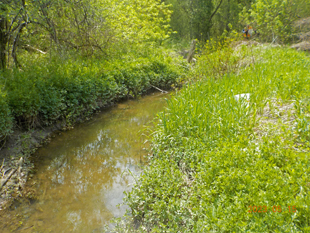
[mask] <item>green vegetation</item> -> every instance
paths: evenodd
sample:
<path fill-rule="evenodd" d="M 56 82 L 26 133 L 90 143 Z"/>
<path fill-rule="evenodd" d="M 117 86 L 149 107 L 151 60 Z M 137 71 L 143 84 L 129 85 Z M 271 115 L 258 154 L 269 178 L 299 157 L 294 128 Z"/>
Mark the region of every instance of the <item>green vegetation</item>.
<path fill-rule="evenodd" d="M 303 232 L 310 231 L 309 165 L 310 115 L 310 97 L 309 56 L 292 50 L 265 46 L 246 46 L 252 43 L 232 42 L 228 37 L 240 38 L 242 29 L 248 24 L 259 32 L 260 36 L 255 38 L 260 41 L 284 44 L 291 43 L 294 34 L 293 23 L 297 18 L 309 16 L 310 0 L 293 1 L 267 0 L 109 0 L 40 0 L 32 1 L 6 0 L 0 3 L 0 143 L 17 127 L 27 129 L 50 125 L 64 119 L 69 126 L 81 117 L 87 117 L 97 109 L 124 98 L 139 96 L 153 87 L 164 88 L 176 85 L 182 81 L 191 69 L 170 47 L 176 48 L 178 43 L 188 45 L 190 40 L 198 39 L 197 48 L 199 55 L 190 84 L 169 101 L 167 110 L 159 115 L 159 123 L 152 135 L 152 155 L 149 162 L 134 189 L 127 194 L 126 202 L 131 209 L 131 216 L 141 232 L 206 232 L 210 231 L 225 232 Z M 250 92 L 250 101 L 243 99 L 236 101 L 234 95 Z M 257 213 L 252 206 L 258 207 L 267 212 Z"/>
<path fill-rule="evenodd" d="M 161 88 L 168 88 L 179 83 L 184 75 L 186 64 L 182 65 L 182 61 L 175 58 L 173 59 L 169 56 L 165 56 L 160 52 L 149 55 L 147 59 L 142 57 L 133 59 L 129 57 L 123 60 L 116 60 L 109 62 L 103 62 L 96 59 L 81 60 L 75 59 L 55 59 L 49 63 L 49 58 L 40 58 L 35 65 L 28 64 L 23 71 L 16 69 L 3 72 L 6 93 L 1 100 L 5 104 L 0 106 L 6 111 L 0 112 L 4 114 L 0 126 L 0 136 L 5 136 L 10 132 L 13 116 L 17 125 L 27 128 L 34 128 L 39 124 L 44 125 L 48 125 L 59 119 L 66 119 L 67 124 L 71 124 L 79 117 L 87 117 L 95 110 L 99 108 L 123 98 L 136 97 L 148 91 L 152 85 Z"/>
<path fill-rule="evenodd" d="M 306 15 L 304 9 L 310 9 L 310 2 L 306 0 L 295 1 L 267 0 L 257 0 L 252 4 L 250 9 L 244 8 L 240 14 L 241 20 L 244 24 L 250 24 L 259 30 L 261 37 L 263 41 L 270 41 L 289 42 L 292 38 L 294 31 L 292 27 L 295 20 Z"/>
<path fill-rule="evenodd" d="M 229 24 L 231 24 L 234 29 L 241 29 L 245 26 L 240 25 L 239 18 L 239 14 L 243 8 L 249 9 L 253 0 L 214 0 L 210 1 L 206 0 L 166 0 L 165 2 L 172 4 L 173 12 L 171 16 L 171 27 L 173 31 L 175 31 L 174 37 L 180 39 L 197 39 L 204 42 L 208 39 L 221 35 L 226 30 L 230 31 Z"/>
<path fill-rule="evenodd" d="M 140 0 L 128 1 L 130 0 L 93 0 L 89 1 L 83 0 L 79 1 L 71 0 L 57 0 L 53 1 L 47 0 L 29 1 L 21 0 L 6 0 L 0 2 L 0 61 L 2 69 L 14 65 L 20 67 L 24 64 L 19 58 L 26 53 L 56 53 L 60 57 L 64 51 L 75 51 L 86 57 L 95 56 L 110 58 L 144 46 L 149 46 L 149 43 L 160 42 L 168 37 L 171 32 L 169 25 L 171 12 L 166 5 L 159 0 L 151 0 L 147 2 Z"/>
<path fill-rule="evenodd" d="M 204 42 L 213 38 L 223 35 L 226 31 L 230 32 L 234 30 L 241 32 L 246 25 L 250 25 L 261 35 L 255 39 L 265 42 L 274 40 L 278 43 L 286 43 L 291 41 L 294 33 L 293 22 L 298 19 L 309 16 L 310 4 L 309 0 L 297 0 L 299 1 L 289 0 L 284 1 L 278 0 L 214 0 L 210 1 L 202 0 L 166 0 L 165 2 L 172 4 L 173 11 L 171 15 L 171 27 L 174 32 L 173 38 L 184 39 L 197 39 Z"/>
<path fill-rule="evenodd" d="M 258 27 L 264 40 L 270 41 L 279 37 L 280 41 L 286 41 L 293 35 L 292 22 L 300 15 L 305 16 L 309 5 L 307 1 L 294 2 L 290 1 L 272 1 L 272 4 L 258 0 L 253 1 L 217 0 L 213 1 L 197 0 L 193 1 L 159 0 L 145 1 L 137 0 L 133 2 L 128 0 L 70 1 L 61 0 L 53 1 L 44 0 L 36 1 L 27 1 L 7 0 L 0 3 L 0 41 L 1 97 L 0 140 L 10 134 L 16 125 L 29 129 L 41 125 L 48 125 L 59 119 L 65 119 L 69 125 L 79 117 L 87 116 L 100 107 L 126 96 L 137 96 L 145 92 L 152 86 L 167 87 L 177 83 L 178 79 L 184 72 L 184 63 L 166 47 L 176 47 L 173 39 L 187 40 L 195 38 L 200 40 L 198 47 L 211 37 L 221 36 L 222 40 L 235 29 L 240 30 L 245 23 Z M 213 60 L 212 55 L 200 58 L 215 64 L 208 72 L 213 72 L 215 76 L 220 77 L 234 68 L 236 61 L 232 61 L 229 52 L 223 50 L 220 60 Z M 173 31 L 179 33 L 169 39 Z M 216 66 L 217 62 L 225 66 Z M 266 16 L 262 12 L 270 12 Z M 227 61 L 232 62 L 226 67 Z M 214 44 L 217 50 L 218 44 Z"/>
<path fill-rule="evenodd" d="M 84 118 L 90 115 L 93 111 L 123 98 L 136 97 L 147 92 L 154 86 L 161 88 L 168 88 L 179 83 L 189 67 L 172 51 L 160 45 L 172 34 L 169 24 L 171 12 L 169 6 L 158 0 L 154 0 L 146 2 L 141 0 L 130 1 L 126 0 L 118 1 L 83 1 L 66 0 L 49 1 L 45 0 L 33 1 L 22 1 L 9 0 L 0 2 L 0 138 L 0 142 L 13 132 L 14 126 L 23 129 L 31 129 L 52 124 L 58 120 L 65 120 L 68 126 L 81 117 Z"/>
<path fill-rule="evenodd" d="M 0 142 L 6 136 L 10 134 L 12 131 L 13 125 L 11 113 L 9 106 L 8 106 L 6 93 L 0 92 Z"/>
<path fill-rule="evenodd" d="M 310 230 L 310 182 L 309 178 L 310 172 L 309 156 L 310 148 L 310 129 L 309 125 L 310 113 L 310 78 L 309 73 L 310 57 L 290 49 L 274 48 L 266 46 L 248 47 L 240 45 L 234 48 L 225 47 L 219 51 L 207 52 L 200 58 L 197 69 L 200 80 L 179 92 L 168 102 L 167 110 L 159 115 L 159 123 L 152 135 L 152 155 L 147 166 L 133 190 L 127 194 L 125 203 L 130 206 L 133 219 L 140 224 L 138 232 L 247 232 L 306 232 Z M 237 65 L 221 77 L 213 78 L 205 71 L 220 70 L 223 63 L 205 63 L 206 60 L 224 57 L 231 57 L 225 62 Z M 233 95 L 250 92 L 250 103 L 245 100 L 236 101 Z"/>

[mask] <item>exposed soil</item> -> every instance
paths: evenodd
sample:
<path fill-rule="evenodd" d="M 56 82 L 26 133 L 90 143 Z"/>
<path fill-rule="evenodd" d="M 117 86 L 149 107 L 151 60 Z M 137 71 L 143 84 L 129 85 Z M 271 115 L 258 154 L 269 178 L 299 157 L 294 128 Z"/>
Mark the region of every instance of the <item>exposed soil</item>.
<path fill-rule="evenodd" d="M 310 42 L 306 41 L 303 41 L 303 42 L 296 44 L 292 45 L 291 48 L 292 48 L 303 51 L 310 51 Z"/>
<path fill-rule="evenodd" d="M 301 32 L 310 31 L 310 17 L 306 18 L 304 18 L 297 21 L 292 25 Z"/>
<path fill-rule="evenodd" d="M 302 19 L 301 19 L 295 22 L 293 26 L 298 33 L 297 34 L 298 42 L 300 43 L 297 43 L 291 46 L 291 48 L 292 48 L 303 51 L 310 51 L 310 17 Z"/>
<path fill-rule="evenodd" d="M 30 160 L 30 155 L 34 153 L 36 149 L 49 142 L 57 133 L 60 134 L 62 130 L 67 130 L 65 122 L 58 122 L 52 126 L 35 130 L 25 131 L 15 129 L 13 134 L 4 141 L 1 149 L 0 150 L 0 163 L 1 161 L 0 170 L 0 210 L 2 210 L 9 206 L 12 200 L 16 198 L 26 196 L 29 194 L 24 189 L 26 182 L 31 170 L 33 169 L 33 164 Z"/>
<path fill-rule="evenodd" d="M 297 125 L 296 118 L 296 114 L 295 101 L 293 100 L 288 101 L 284 101 L 280 99 L 269 99 L 266 105 L 260 114 L 258 112 L 259 123 L 254 129 L 255 134 L 257 139 L 260 140 L 264 137 L 267 137 L 277 135 L 283 140 L 287 137 L 294 140 L 294 144 L 293 149 L 299 152 L 307 152 L 300 146 L 305 144 L 299 140 L 299 135 L 296 129 Z M 291 133 L 287 135 L 285 133 L 283 135 L 283 131 Z"/>
<path fill-rule="evenodd" d="M 310 41 L 310 31 L 305 33 L 300 33 L 298 38 L 300 39 L 298 40 L 305 41 Z"/>

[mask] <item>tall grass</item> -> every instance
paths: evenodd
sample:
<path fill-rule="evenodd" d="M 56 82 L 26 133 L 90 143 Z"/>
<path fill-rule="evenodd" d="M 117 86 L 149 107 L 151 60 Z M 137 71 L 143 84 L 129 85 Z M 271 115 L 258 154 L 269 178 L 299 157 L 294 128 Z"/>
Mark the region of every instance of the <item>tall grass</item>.
<path fill-rule="evenodd" d="M 135 187 L 127 195 L 125 203 L 131 208 L 131 216 L 139 226 L 138 230 L 142 232 L 304 232 L 310 231 L 310 162 L 309 124 L 310 114 L 310 77 L 309 73 L 310 59 L 308 55 L 290 49 L 259 46 L 249 48 L 244 46 L 237 50 L 232 50 L 228 62 L 236 63 L 234 58 L 238 57 L 238 65 L 229 72 L 220 77 L 212 77 L 211 70 L 215 63 L 206 63 L 210 57 L 202 57 L 197 69 L 200 81 L 176 94 L 168 103 L 166 111 L 158 115 L 160 122 L 153 134 L 152 155 L 149 162 Z M 234 94 L 251 93 L 249 104 L 234 100 Z M 223 51 L 205 55 L 216 59 L 223 56 Z"/>

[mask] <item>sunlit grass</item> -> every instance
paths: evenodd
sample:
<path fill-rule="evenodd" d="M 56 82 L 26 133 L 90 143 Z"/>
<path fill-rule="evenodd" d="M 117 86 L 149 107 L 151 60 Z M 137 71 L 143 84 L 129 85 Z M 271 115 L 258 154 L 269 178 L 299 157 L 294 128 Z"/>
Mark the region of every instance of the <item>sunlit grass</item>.
<path fill-rule="evenodd" d="M 152 148 L 153 154 L 149 164 L 133 191 L 127 194 L 126 204 L 130 206 L 133 218 L 140 223 L 140 230 L 146 232 L 151 229 L 155 232 L 306 232 L 310 230 L 310 162 L 309 123 L 310 111 L 309 107 L 310 93 L 310 59 L 308 55 L 289 49 L 263 46 L 251 47 L 242 46 L 239 50 L 229 49 L 228 59 L 221 62 L 234 63 L 233 67 L 220 62 L 205 63 L 210 60 L 219 61 L 225 51 L 215 52 L 200 58 L 197 69 L 197 83 L 177 93 L 168 103 L 167 109 L 159 115 L 160 122 L 152 136 L 153 144 Z M 250 92 L 250 102 L 245 104 L 241 101 L 236 101 L 234 95 Z M 221 76 L 211 74 L 223 69 L 214 66 L 231 67 Z M 250 211 L 253 206 L 258 206 L 256 212 Z M 263 212 L 263 206 L 267 207 L 267 212 Z M 297 209 L 293 213 L 292 205 Z"/>

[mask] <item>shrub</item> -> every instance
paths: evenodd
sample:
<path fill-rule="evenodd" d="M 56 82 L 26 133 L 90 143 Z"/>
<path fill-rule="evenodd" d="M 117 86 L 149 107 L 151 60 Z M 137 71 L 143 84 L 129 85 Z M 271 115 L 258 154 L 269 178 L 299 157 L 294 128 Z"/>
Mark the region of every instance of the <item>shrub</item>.
<path fill-rule="evenodd" d="M 2 89 L 1 85 L 0 88 L 0 141 L 4 139 L 5 137 L 11 133 L 12 133 L 13 123 L 13 118 L 12 120 L 11 112 L 9 106 L 7 102 L 7 96 L 5 92 L 1 91 Z"/>
<path fill-rule="evenodd" d="M 41 97 L 36 87 L 33 76 L 26 76 L 18 71 L 16 71 L 11 74 L 12 75 L 7 82 L 6 88 L 8 95 L 8 103 L 12 112 L 12 113 L 16 120 L 18 124 L 22 126 L 33 127 L 35 126 L 36 120 L 41 104 Z"/>
<path fill-rule="evenodd" d="M 67 124 L 70 124 L 80 117 L 87 117 L 95 110 L 119 99 L 131 96 L 138 96 L 148 91 L 154 85 L 165 88 L 177 83 L 182 76 L 183 70 L 175 68 L 176 64 L 182 63 L 177 59 L 167 58 L 167 56 L 161 55 L 161 51 L 148 57 L 135 57 L 107 62 L 96 59 L 85 60 L 81 58 L 63 57 L 56 57 L 48 58 L 40 57 L 34 62 L 26 61 L 26 66 L 21 70 L 16 69 L 12 70 L 7 70 L 2 72 L 6 80 L 4 88 L 7 93 L 4 108 L 9 110 L 3 112 L 3 126 L 8 128 L 3 134 L 9 134 L 11 127 L 7 117 L 10 112 L 18 125 L 28 129 L 36 127 L 38 125 L 49 125 L 60 119 L 66 119 Z"/>

